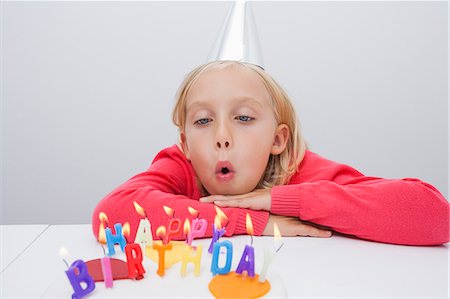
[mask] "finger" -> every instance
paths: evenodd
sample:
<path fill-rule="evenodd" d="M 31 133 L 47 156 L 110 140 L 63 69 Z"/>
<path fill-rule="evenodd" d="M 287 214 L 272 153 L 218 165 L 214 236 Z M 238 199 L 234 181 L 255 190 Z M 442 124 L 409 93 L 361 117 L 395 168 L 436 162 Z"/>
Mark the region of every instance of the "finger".
<path fill-rule="evenodd" d="M 198 200 L 201 202 L 207 203 L 211 203 L 217 200 L 223 200 L 223 198 L 221 198 L 226 196 L 214 195 L 209 195 L 211 196 L 202 197 Z"/>
<path fill-rule="evenodd" d="M 301 230 L 301 233 L 298 235 L 305 236 L 316 237 L 327 238 L 332 236 L 332 232 L 331 231 L 319 229 L 315 227 L 303 224 L 300 224 L 299 226 Z"/>

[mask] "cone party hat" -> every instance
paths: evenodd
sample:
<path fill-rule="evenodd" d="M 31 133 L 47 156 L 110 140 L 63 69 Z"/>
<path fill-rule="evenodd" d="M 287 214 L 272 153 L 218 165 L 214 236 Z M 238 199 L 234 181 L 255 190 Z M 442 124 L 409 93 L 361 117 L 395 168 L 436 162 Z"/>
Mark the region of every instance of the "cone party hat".
<path fill-rule="evenodd" d="M 264 69 L 263 61 L 257 32 L 251 5 L 249 1 L 235 1 L 229 12 L 212 48 L 208 57 L 207 62 L 219 60 L 232 60 L 251 63 L 256 65 Z"/>

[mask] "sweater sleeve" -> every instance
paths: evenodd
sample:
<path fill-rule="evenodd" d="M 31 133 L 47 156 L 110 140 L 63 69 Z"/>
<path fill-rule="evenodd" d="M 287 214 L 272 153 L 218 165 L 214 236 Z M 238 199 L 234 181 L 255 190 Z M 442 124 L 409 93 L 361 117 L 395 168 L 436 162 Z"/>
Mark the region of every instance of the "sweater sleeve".
<path fill-rule="evenodd" d="M 311 171 L 311 166 L 305 173 L 323 173 L 314 179 L 302 179 L 287 185 L 274 187 L 271 192 L 272 200 L 271 212 L 275 214 L 298 217 L 302 220 L 311 222 L 329 227 L 337 232 L 353 235 L 360 238 L 387 243 L 411 245 L 435 245 L 449 242 L 449 203 L 433 186 L 416 179 L 384 179 L 364 176 L 349 166 L 325 161 L 307 164 L 316 164 L 316 171 Z M 327 172 L 332 174 L 327 177 Z"/>
<path fill-rule="evenodd" d="M 174 210 L 174 217 L 180 219 L 183 224 L 186 218 L 191 220 L 195 218 L 187 211 L 189 206 L 195 209 L 199 212 L 198 218 L 204 218 L 208 223 L 208 228 L 204 237 L 212 237 L 212 227 L 216 213 L 213 204 L 199 202 L 200 193 L 196 187 L 195 178 L 192 168 L 178 149 L 172 147 L 161 152 L 157 155 L 148 170 L 133 177 L 114 190 L 98 203 L 92 215 L 92 225 L 94 236 L 98 238 L 100 222 L 98 213 L 103 212 L 108 216 L 108 226 L 112 227 L 116 223 L 123 223 L 128 222 L 130 226 L 130 240 L 134 240 L 141 216 L 139 216 L 134 208 L 133 202 L 135 201 L 143 207 L 150 222 L 154 238 L 156 238 L 156 229 L 160 226 L 168 226 L 170 219 L 164 210 L 163 206 L 168 206 Z M 246 213 L 251 214 L 255 230 L 255 234 L 260 235 L 264 229 L 268 219 L 268 212 L 257 211 L 235 208 L 221 208 L 229 219 L 226 225 L 226 236 L 246 233 L 245 224 Z M 184 235 L 173 238 L 176 239 L 184 239 Z"/>

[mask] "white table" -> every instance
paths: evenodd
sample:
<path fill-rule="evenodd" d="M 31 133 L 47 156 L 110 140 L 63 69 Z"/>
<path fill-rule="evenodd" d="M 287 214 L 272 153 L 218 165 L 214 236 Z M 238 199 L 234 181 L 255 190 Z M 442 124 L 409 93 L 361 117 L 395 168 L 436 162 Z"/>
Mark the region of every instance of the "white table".
<path fill-rule="evenodd" d="M 268 273 L 282 282 L 289 298 L 401 298 L 448 298 L 449 275 L 448 270 L 449 246 L 422 247 L 391 245 L 365 241 L 338 236 L 326 239 L 297 237 L 293 238 L 283 238 L 284 244 Z M 65 246 L 70 252 L 69 262 L 79 259 L 87 260 L 103 257 L 102 249 L 93 237 L 90 225 L 58 225 L 50 227 L 34 242 L 1 274 L 0 297 L 39 297 L 43 298 L 58 297 L 70 298 L 72 290 L 64 272 L 66 268 L 58 254 L 60 246 Z M 165 285 L 169 277 L 179 276 L 179 263 L 166 271 L 167 279 L 156 275 L 156 264 L 146 258 L 143 265 L 147 272 L 143 281 L 115 281 L 114 289 L 105 289 L 102 282 L 96 284 L 96 290 L 86 298 L 114 298 L 134 296 L 161 297 L 171 285 Z M 263 253 L 262 247 L 272 245 L 273 239 L 269 237 L 255 237 L 254 242 L 257 274 L 261 270 Z M 235 270 L 244 246 L 249 243 L 249 236 L 227 238 L 232 241 L 236 255 L 233 259 L 232 270 Z M 202 262 L 201 277 L 211 279 L 209 271 L 210 256 L 206 253 L 210 239 L 194 240 L 194 243 L 203 245 L 204 251 Z M 199 280 L 192 275 L 188 275 L 184 280 L 197 284 Z M 118 257 L 124 259 L 124 255 L 119 252 Z"/>
<path fill-rule="evenodd" d="M 48 225 L 0 225 L 0 267 L 0 273 L 6 268 L 31 244 L 48 228 Z"/>

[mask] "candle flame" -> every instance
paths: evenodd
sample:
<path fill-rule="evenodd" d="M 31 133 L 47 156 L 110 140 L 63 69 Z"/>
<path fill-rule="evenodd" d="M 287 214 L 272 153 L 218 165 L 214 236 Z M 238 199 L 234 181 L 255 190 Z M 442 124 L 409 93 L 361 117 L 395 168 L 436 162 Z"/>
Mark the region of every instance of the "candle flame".
<path fill-rule="evenodd" d="M 228 221 L 228 217 L 226 215 L 219 207 L 215 206 L 216 214 L 218 218 L 218 219 L 220 222 L 221 226 L 226 224 Z"/>
<path fill-rule="evenodd" d="M 163 206 L 164 209 L 166 214 L 170 217 L 173 217 L 173 213 L 174 213 L 173 209 L 167 206 Z"/>
<path fill-rule="evenodd" d="M 108 220 L 108 219 L 107 215 L 103 212 L 100 212 L 99 215 L 99 220 L 102 222 L 100 223 L 107 224 Z"/>
<path fill-rule="evenodd" d="M 69 253 L 67 249 L 63 246 L 61 248 L 60 246 L 59 252 L 59 256 L 62 258 L 68 257 L 69 255 Z"/>
<path fill-rule="evenodd" d="M 159 238 L 163 239 L 166 233 L 166 228 L 163 226 L 161 226 L 157 228 L 156 233 L 156 234 Z"/>
<path fill-rule="evenodd" d="M 184 226 L 183 231 L 185 235 L 188 235 L 190 232 L 190 223 L 189 219 L 186 218 L 184 224 Z"/>
<path fill-rule="evenodd" d="M 252 221 L 250 216 L 247 212 L 246 214 L 246 228 L 247 234 L 251 235 L 252 237 L 254 233 Z"/>
<path fill-rule="evenodd" d="M 277 224 L 278 223 L 274 223 L 274 242 L 276 243 L 280 241 L 281 239 L 281 234 Z"/>
<path fill-rule="evenodd" d="M 122 228 L 122 233 L 125 238 L 128 238 L 130 235 L 130 226 L 129 222 L 128 222 L 124 223 L 124 224 Z"/>
<path fill-rule="evenodd" d="M 103 223 L 100 223 L 98 237 L 98 241 L 101 243 L 106 244 L 106 239 L 105 228 Z"/>
<path fill-rule="evenodd" d="M 198 215 L 198 211 L 195 209 L 189 206 L 188 208 L 189 212 L 192 216 L 197 217 Z"/>
<path fill-rule="evenodd" d="M 217 214 L 214 219 L 214 224 L 217 230 L 220 230 L 222 227 L 221 222 Z"/>
<path fill-rule="evenodd" d="M 133 201 L 134 207 L 137 213 L 141 216 L 146 217 L 146 214 L 144 209 L 135 201 Z"/>

